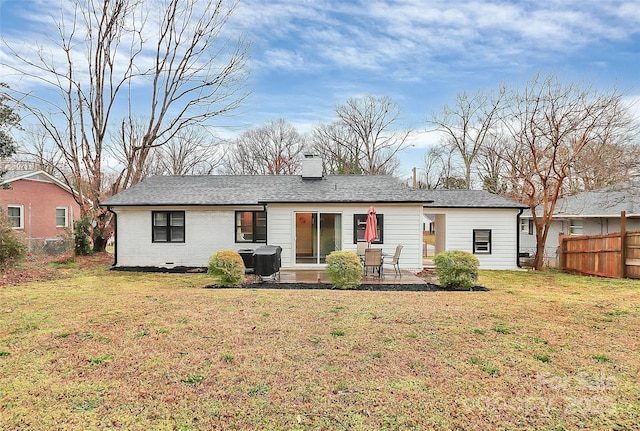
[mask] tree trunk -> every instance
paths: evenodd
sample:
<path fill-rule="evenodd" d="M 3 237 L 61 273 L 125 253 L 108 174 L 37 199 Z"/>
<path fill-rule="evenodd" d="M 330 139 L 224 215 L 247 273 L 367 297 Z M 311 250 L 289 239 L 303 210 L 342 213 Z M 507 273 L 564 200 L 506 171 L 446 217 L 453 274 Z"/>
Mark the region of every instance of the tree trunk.
<path fill-rule="evenodd" d="M 535 270 L 539 270 L 543 268 L 544 262 L 544 257 L 545 247 L 544 243 L 542 243 L 538 242 L 536 246 L 536 252 L 535 257 L 533 262 L 533 266 Z"/>
<path fill-rule="evenodd" d="M 113 228 L 110 224 L 111 214 L 106 212 L 100 212 L 96 217 L 95 221 L 95 225 L 92 232 L 93 246 L 93 253 L 105 252 L 108 239 L 110 238 L 113 232 Z"/>
<path fill-rule="evenodd" d="M 94 253 L 105 252 L 106 250 L 107 240 L 102 237 L 102 235 L 96 235 L 94 236 L 93 247 L 93 251 Z"/>

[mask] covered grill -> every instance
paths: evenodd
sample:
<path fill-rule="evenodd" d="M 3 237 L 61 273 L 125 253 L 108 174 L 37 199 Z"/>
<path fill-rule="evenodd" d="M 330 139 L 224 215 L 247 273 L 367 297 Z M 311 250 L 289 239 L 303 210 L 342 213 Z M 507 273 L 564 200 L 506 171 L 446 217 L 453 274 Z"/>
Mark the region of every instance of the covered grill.
<path fill-rule="evenodd" d="M 281 256 L 282 248 L 279 246 L 266 245 L 256 249 L 253 255 L 254 269 L 255 274 L 262 279 L 267 278 L 278 279 L 279 275 L 281 263 Z"/>
<path fill-rule="evenodd" d="M 254 257 L 255 249 L 242 249 L 238 251 L 238 252 L 242 258 L 245 268 L 245 273 L 248 274 L 254 273 L 255 264 L 254 261 Z"/>

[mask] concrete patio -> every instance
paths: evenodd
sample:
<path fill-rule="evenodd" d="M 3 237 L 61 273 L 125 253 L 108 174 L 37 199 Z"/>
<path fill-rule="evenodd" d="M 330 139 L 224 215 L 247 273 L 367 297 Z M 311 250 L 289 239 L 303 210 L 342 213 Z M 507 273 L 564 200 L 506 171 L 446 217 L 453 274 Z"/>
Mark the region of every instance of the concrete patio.
<path fill-rule="evenodd" d="M 361 285 L 425 285 L 428 283 L 425 280 L 406 270 L 402 270 L 401 276 L 395 273 L 394 269 L 386 269 L 381 278 L 376 274 L 370 274 L 362 278 Z M 313 270 L 295 270 L 287 269 L 280 271 L 280 276 L 279 280 L 269 280 L 269 283 L 294 284 L 331 284 L 328 275 L 323 269 Z"/>

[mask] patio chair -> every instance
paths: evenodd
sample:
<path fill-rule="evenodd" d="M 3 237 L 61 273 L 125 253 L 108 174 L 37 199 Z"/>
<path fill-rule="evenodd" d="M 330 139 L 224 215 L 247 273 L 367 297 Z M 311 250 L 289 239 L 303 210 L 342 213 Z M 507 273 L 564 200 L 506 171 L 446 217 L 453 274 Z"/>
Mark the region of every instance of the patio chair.
<path fill-rule="evenodd" d="M 395 273 L 401 277 L 402 276 L 401 271 L 399 267 L 399 259 L 403 245 L 397 245 L 394 255 L 391 261 L 389 262 L 384 262 L 384 264 L 393 265 Z"/>
<path fill-rule="evenodd" d="M 382 266 L 383 264 L 382 253 L 382 249 L 376 248 L 368 248 L 365 250 L 364 267 L 365 276 L 367 276 L 370 271 L 375 272 L 377 270 L 379 277 L 383 278 L 383 270 Z"/>
<path fill-rule="evenodd" d="M 358 241 L 357 244 L 357 253 L 360 258 L 361 264 L 365 265 L 364 264 L 364 259 L 365 251 L 368 247 L 368 243 L 363 241 Z"/>

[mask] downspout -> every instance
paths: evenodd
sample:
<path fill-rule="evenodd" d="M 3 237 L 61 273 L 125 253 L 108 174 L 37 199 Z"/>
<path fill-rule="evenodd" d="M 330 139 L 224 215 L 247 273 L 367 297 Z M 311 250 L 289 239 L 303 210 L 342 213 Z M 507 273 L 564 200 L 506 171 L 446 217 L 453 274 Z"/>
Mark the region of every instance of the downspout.
<path fill-rule="evenodd" d="M 114 261 L 111 267 L 115 267 L 118 263 L 117 258 L 118 243 L 117 236 L 117 213 L 116 213 L 108 206 L 106 210 L 112 214 L 113 214 L 113 218 L 114 240 Z"/>
<path fill-rule="evenodd" d="M 262 211 L 266 213 L 267 220 L 266 233 L 265 231 L 266 239 L 265 245 L 268 244 L 269 238 L 268 240 L 269 221 L 267 210 L 267 203 L 263 202 L 258 202 L 258 204 L 262 206 Z"/>
<path fill-rule="evenodd" d="M 517 214 L 516 223 L 516 261 L 517 267 L 521 269 L 522 268 L 520 262 L 520 251 L 519 253 L 520 247 L 520 217 L 524 210 L 524 209 L 521 208 Z"/>

